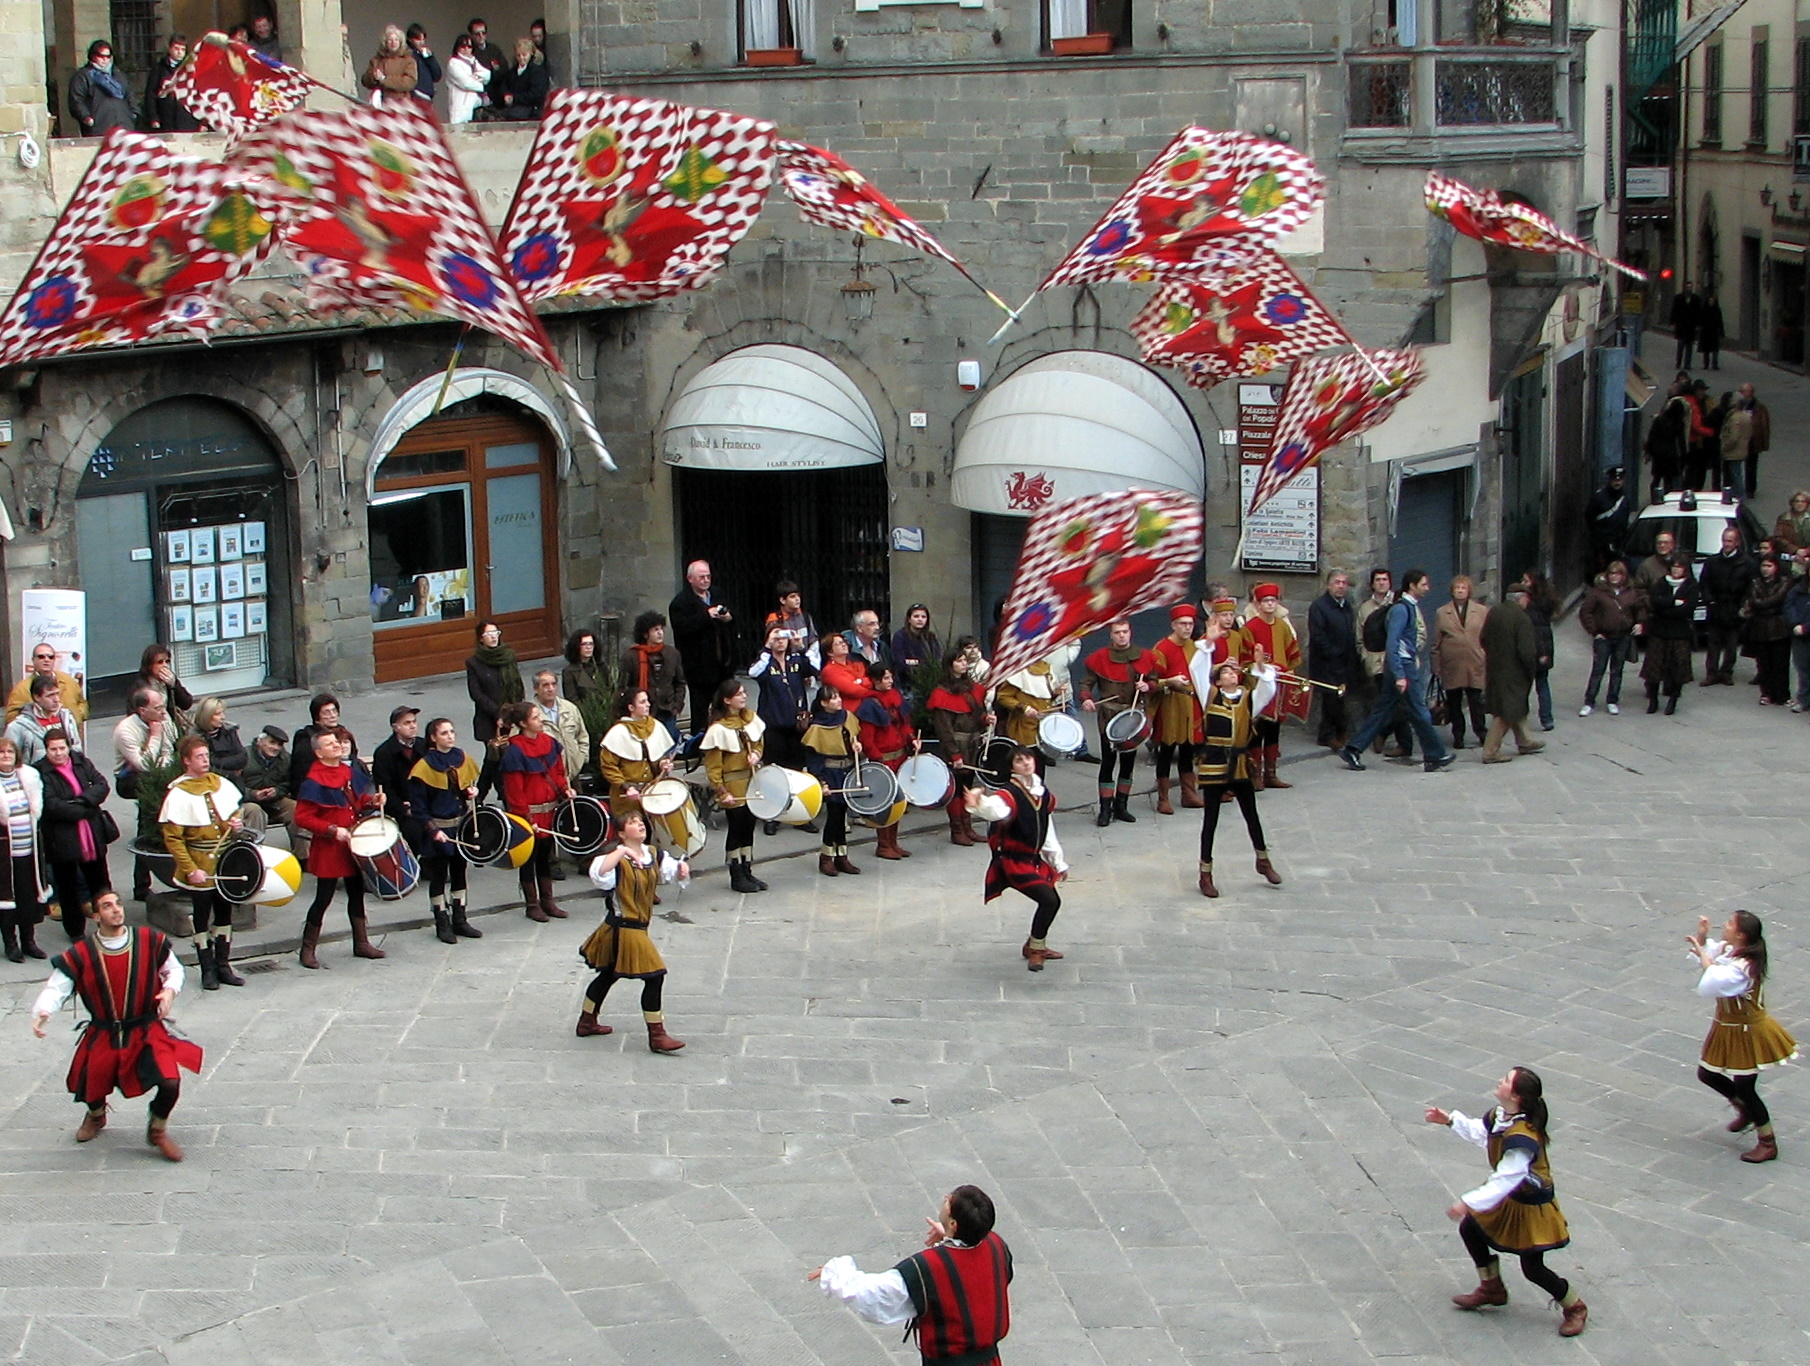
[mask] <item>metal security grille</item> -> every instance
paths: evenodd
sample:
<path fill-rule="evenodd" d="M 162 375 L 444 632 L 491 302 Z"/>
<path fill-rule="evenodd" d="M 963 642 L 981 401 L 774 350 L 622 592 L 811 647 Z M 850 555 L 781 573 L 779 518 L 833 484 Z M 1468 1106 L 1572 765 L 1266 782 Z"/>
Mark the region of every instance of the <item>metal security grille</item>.
<path fill-rule="evenodd" d="M 1435 89 L 1437 121 L 1440 126 L 1541 124 L 1557 122 L 1554 81 L 1557 67 L 1552 61 L 1452 61 L 1438 61 L 1435 66 Z"/>
<path fill-rule="evenodd" d="M 155 0 L 110 0 L 110 18 L 116 70 L 139 77 L 140 84 L 158 58 L 158 6 Z"/>
<path fill-rule="evenodd" d="M 805 607 L 822 632 L 844 628 L 855 610 L 872 607 L 888 623 L 890 614 L 887 529 L 887 488 L 883 465 L 810 472 L 674 471 L 684 561 L 703 558 L 712 564 L 715 594 L 730 607 L 737 623 L 738 658 L 751 663 L 760 651 L 760 624 L 776 604 L 774 585 L 783 577 L 799 583 Z"/>
<path fill-rule="evenodd" d="M 1411 64 L 1403 62 L 1353 62 L 1349 68 L 1349 123 L 1358 128 L 1407 127 L 1412 124 L 1411 79 Z"/>

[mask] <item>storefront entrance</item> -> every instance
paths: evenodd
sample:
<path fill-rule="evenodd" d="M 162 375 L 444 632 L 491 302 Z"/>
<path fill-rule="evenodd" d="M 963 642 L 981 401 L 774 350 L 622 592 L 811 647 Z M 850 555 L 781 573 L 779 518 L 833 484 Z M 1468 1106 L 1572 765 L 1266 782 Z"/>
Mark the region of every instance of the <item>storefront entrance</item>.
<path fill-rule="evenodd" d="M 553 440 L 540 423 L 492 398 L 475 398 L 409 430 L 377 468 L 369 511 L 369 545 L 376 682 L 457 671 L 473 651 L 478 622 L 495 619 L 522 660 L 556 653 L 562 641 L 555 534 L 557 504 Z"/>

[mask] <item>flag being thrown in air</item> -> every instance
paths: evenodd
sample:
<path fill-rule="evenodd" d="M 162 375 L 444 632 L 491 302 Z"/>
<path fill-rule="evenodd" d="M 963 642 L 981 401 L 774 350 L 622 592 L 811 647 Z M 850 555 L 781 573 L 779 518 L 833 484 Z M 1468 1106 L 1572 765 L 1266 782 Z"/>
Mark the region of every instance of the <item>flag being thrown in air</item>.
<path fill-rule="evenodd" d="M 753 117 L 594 90 L 559 89 L 550 94 L 501 237 L 504 256 L 529 301 L 574 294 L 627 302 L 657 300 L 705 284 L 719 272 L 730 249 L 750 231 L 773 179 L 777 144 L 773 124 Z"/>
<path fill-rule="evenodd" d="M 1202 555 L 1204 518 L 1200 499 L 1182 492 L 1130 489 L 1071 498 L 1036 512 L 1029 522 L 1014 579 L 1003 610 L 990 676 L 1003 679 L 1050 655 L 1059 645 L 1121 617 L 1188 597 L 1189 574 Z"/>
<path fill-rule="evenodd" d="M 220 32 L 209 32 L 191 48 L 184 62 L 164 85 L 164 93 L 178 100 L 194 116 L 235 143 L 252 130 L 300 107 L 314 88 L 325 88 L 297 68 L 275 63 L 242 40 L 230 39 Z"/>
<path fill-rule="evenodd" d="M 1180 368 L 1189 383 L 1206 389 L 1223 379 L 1266 374 L 1284 364 L 1319 351 L 1351 344 L 1352 338 L 1275 252 L 1263 247 L 1245 265 L 1205 280 L 1166 281 L 1130 326 L 1146 362 Z"/>
<path fill-rule="evenodd" d="M 1240 132 L 1222 132 L 1190 127 L 1178 134 L 1038 288 L 1105 280 L 1141 281 L 1197 278 L 1243 263 L 1257 248 L 1270 246 L 1307 221 L 1324 196 L 1324 180 L 1309 157 L 1297 149 Z"/>
<path fill-rule="evenodd" d="M 0 367 L 90 347 L 128 344 L 166 336 L 205 337 L 215 324 L 227 289 L 269 254 L 282 214 L 278 196 L 219 163 L 174 155 L 159 138 L 114 129 L 108 135 L 0 319 Z"/>
<path fill-rule="evenodd" d="M 1247 519 L 1295 477 L 1315 463 L 1326 450 L 1381 423 L 1425 376 L 1418 352 L 1406 349 L 1380 349 L 1306 358 L 1294 366 L 1278 408 L 1268 456 L 1244 514 Z"/>
<path fill-rule="evenodd" d="M 1522 250 L 1545 254 L 1576 252 L 1600 261 L 1634 279 L 1644 281 L 1645 274 L 1607 256 L 1576 237 L 1562 231 L 1551 219 L 1529 206 L 1471 186 L 1431 169 L 1425 183 L 1425 199 L 1429 211 L 1451 223 L 1456 231 L 1475 239 Z"/>

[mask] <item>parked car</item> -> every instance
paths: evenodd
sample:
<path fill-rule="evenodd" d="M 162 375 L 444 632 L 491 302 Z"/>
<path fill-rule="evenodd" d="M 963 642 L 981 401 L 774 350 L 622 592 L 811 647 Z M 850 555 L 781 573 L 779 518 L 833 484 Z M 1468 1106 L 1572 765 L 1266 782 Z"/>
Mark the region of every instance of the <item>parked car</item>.
<path fill-rule="evenodd" d="M 1770 535 L 1743 501 L 1731 493 L 1721 492 L 1667 493 L 1662 501 L 1643 508 L 1630 530 L 1625 549 L 1630 572 L 1654 552 L 1656 538 L 1663 532 L 1673 533 L 1680 553 L 1689 555 L 1693 576 L 1697 576 L 1705 559 L 1720 551 L 1722 531 L 1732 525 L 1740 531 L 1744 551 L 1757 556 L 1759 543 Z M 1707 605 L 1699 605 L 1694 616 L 1701 629 L 1707 620 Z"/>

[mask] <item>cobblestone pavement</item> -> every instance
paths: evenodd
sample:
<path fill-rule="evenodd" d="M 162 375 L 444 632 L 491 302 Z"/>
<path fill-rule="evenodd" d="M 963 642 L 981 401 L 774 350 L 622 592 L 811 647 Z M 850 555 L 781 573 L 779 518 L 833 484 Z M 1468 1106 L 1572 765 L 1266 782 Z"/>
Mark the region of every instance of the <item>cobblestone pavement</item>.
<path fill-rule="evenodd" d="M 878 1267 L 909 1251 L 943 1190 L 969 1180 L 994 1192 L 1018 1268 L 1006 1361 L 1052 1366 L 1234 1361 L 1711 1363 L 1804 1360 L 1810 1315 L 1804 1080 L 1791 1069 L 1770 1083 L 1784 1157 L 1752 1168 L 1692 1069 L 1706 1017 L 1678 939 L 1698 915 L 1747 905 L 1769 920 L 1776 1013 L 1808 1035 L 1803 902 L 1810 872 L 1795 776 L 1810 720 L 1759 707 L 1747 685 L 1689 692 L 1678 717 L 1577 717 L 1579 632 L 1564 624 L 1558 728 L 1546 753 L 1485 770 L 1472 747 L 1442 776 L 1381 762 L 1352 775 L 1292 736 L 1291 789 L 1260 798 L 1286 885 L 1257 880 L 1237 821 L 1223 825 L 1220 901 L 1195 894 L 1192 815 L 1097 831 L 1080 810 L 1061 818 L 1074 870 L 1053 939 L 1069 957 L 1032 977 L 1019 960 L 1028 904 L 979 901 L 983 853 L 920 834 L 913 859 L 830 882 L 802 857 L 765 865 L 772 892 L 735 899 L 715 866 L 663 906 L 669 1026 L 690 1045 L 676 1058 L 646 1052 L 631 992 L 609 1002 L 610 1039 L 573 1038 L 582 941 L 601 904 L 568 880 L 573 919 L 538 927 L 508 908 L 482 918 L 485 939 L 446 948 L 424 931 L 390 932 L 384 962 L 356 962 L 336 943 L 316 974 L 276 957 L 241 990 L 183 993 L 179 1021 L 209 1054 L 174 1118 L 189 1161 L 165 1165 L 142 1144 L 143 1102 L 121 1103 L 106 1134 L 79 1148 L 65 1091 L 69 1016 L 41 1043 L 27 1029 L 36 965 L 0 972 L 0 1360 L 224 1366 L 357 1363 L 848 1364 L 906 1360 L 895 1331 L 871 1330 L 803 1282 L 805 1270 L 844 1250 Z M 1575 1242 L 1552 1259 L 1591 1303 L 1589 1332 L 1571 1343 L 1555 1337 L 1556 1315 L 1511 1271 L 1508 1309 L 1469 1316 L 1447 1302 L 1472 1276 L 1444 1207 L 1481 1178 L 1481 1155 L 1419 1119 L 1429 1102 L 1481 1110 L 1494 1079 L 1514 1061 L 1543 1072 L 1555 1117 L 1553 1164 Z M 1083 802 L 1088 774 L 1069 766 L 1058 787 Z"/>

